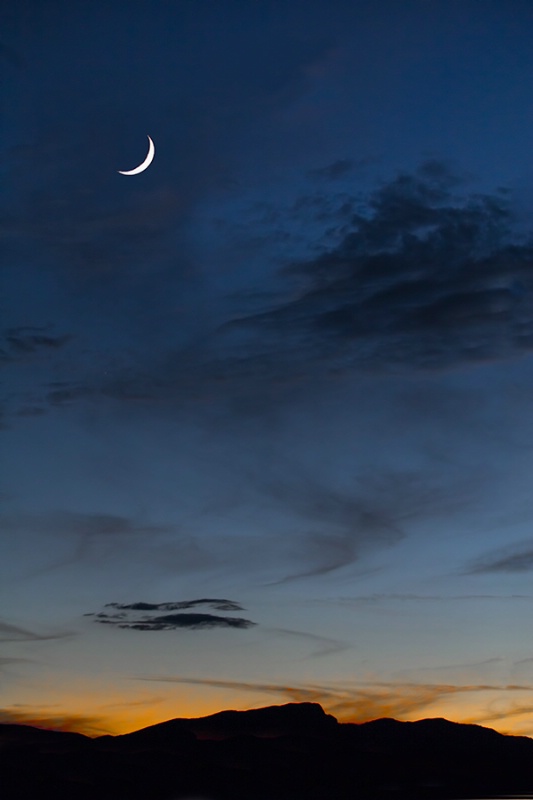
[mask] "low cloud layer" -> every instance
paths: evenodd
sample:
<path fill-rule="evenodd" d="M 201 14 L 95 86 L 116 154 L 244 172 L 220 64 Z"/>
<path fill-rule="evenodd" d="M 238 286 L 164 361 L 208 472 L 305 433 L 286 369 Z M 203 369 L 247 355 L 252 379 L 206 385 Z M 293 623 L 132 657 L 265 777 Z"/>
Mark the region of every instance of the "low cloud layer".
<path fill-rule="evenodd" d="M 200 599 L 189 601 L 182 601 L 156 604 L 141 602 L 127 604 L 109 603 L 104 608 L 114 608 L 113 612 L 103 612 L 85 615 L 94 617 L 94 621 L 102 624 L 111 625 L 119 628 L 143 631 L 155 631 L 185 629 L 199 630 L 214 628 L 229 628 L 246 629 L 257 624 L 245 618 L 224 616 L 203 612 L 184 612 L 161 614 L 152 612 L 169 611 L 206 606 L 214 610 L 237 611 L 243 610 L 242 606 L 232 601 L 224 599 Z M 143 611 L 152 613 L 136 614 Z"/>
<path fill-rule="evenodd" d="M 0 723 L 32 726 L 49 730 L 76 733 L 82 732 L 86 735 L 91 736 L 110 734 L 112 730 L 104 716 L 97 716 L 71 713 L 49 712 L 37 709 L 25 710 L 16 707 L 0 709 Z"/>
<path fill-rule="evenodd" d="M 312 684 L 299 686 L 278 684 L 196 679 L 168 676 L 140 677 L 136 680 L 201 685 L 239 691 L 248 690 L 258 693 L 272 694 L 292 702 L 318 702 L 329 712 L 344 722 L 363 722 L 378 718 L 391 717 L 400 719 L 408 715 L 422 713 L 433 704 L 446 698 L 461 695 L 488 693 L 500 693 L 531 692 L 532 687 L 525 685 L 515 685 L 475 684 L 459 685 L 439 683 L 392 683 L 382 682 L 365 685 L 334 686 L 330 685 Z"/>

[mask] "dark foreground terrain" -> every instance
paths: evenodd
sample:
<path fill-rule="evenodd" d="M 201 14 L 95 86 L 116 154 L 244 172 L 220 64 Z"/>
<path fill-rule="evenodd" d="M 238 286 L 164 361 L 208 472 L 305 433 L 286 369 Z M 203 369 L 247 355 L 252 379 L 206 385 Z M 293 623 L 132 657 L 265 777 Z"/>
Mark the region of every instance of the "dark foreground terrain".
<path fill-rule="evenodd" d="M 20 725 L 0 725 L 0 795 L 3 800 L 151 800 L 337 800 L 404 800 L 456 798 L 533 792 L 533 739 L 502 735 L 480 726 L 455 724 L 439 718 L 405 723 L 386 718 L 363 724 L 340 724 L 317 704 L 301 703 L 241 712 L 227 711 L 204 718 L 171 720 L 130 734 L 92 739 L 79 734 L 56 732 Z"/>

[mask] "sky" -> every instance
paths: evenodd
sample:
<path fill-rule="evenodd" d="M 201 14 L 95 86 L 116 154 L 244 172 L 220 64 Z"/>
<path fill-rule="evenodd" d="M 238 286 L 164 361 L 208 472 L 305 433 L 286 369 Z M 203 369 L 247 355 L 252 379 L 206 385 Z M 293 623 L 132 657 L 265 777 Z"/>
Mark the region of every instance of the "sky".
<path fill-rule="evenodd" d="M 169 719 L 310 699 L 343 721 L 440 717 L 533 737 L 533 47 L 533 9 L 529 0 L 238 0 L 17 1 L 0 10 L 1 117 L 0 276 L 0 720 L 98 734 L 124 732 Z M 124 176 L 145 158 L 149 135 L 155 143 L 155 159 L 144 173 Z"/>

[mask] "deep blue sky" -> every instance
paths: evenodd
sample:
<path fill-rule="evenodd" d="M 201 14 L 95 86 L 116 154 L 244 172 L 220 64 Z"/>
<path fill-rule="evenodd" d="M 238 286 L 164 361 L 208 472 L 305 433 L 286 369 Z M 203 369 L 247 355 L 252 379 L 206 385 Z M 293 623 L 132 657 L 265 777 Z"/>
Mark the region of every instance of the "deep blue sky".
<path fill-rule="evenodd" d="M 531 634 L 533 415 L 533 7 L 524 0 L 414 0 L 249 2 L 76 2 L 19 0 L 0 11 L 2 92 L 1 197 L 1 458 L 2 717 L 91 731 L 124 730 L 163 719 L 295 699 L 316 699 L 338 717 L 360 720 L 387 714 L 405 719 L 439 715 L 533 735 L 533 650 Z M 156 158 L 142 175 L 122 176 L 146 155 L 147 134 L 155 140 Z"/>

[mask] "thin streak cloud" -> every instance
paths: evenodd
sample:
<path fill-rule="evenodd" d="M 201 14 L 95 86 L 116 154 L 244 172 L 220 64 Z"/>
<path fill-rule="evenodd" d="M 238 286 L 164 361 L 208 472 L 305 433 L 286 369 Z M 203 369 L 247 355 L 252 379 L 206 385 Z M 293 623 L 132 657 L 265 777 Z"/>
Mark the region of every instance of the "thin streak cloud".
<path fill-rule="evenodd" d="M 72 632 L 65 631 L 53 633 L 37 633 L 19 626 L 8 623 L 4 621 L 0 621 L 0 641 L 8 642 L 42 641 L 66 639 L 76 635 Z"/>
<path fill-rule="evenodd" d="M 178 683 L 260 693 L 274 694 L 279 697 L 284 697 L 293 702 L 317 702 L 340 720 L 347 722 L 363 722 L 382 717 L 390 717 L 401 718 L 407 715 L 422 713 L 434 703 L 449 697 L 470 694 L 520 692 L 533 692 L 533 685 L 501 684 L 470 684 L 466 685 L 411 683 L 396 683 L 378 682 L 370 684 L 341 686 L 314 684 L 299 686 L 256 682 L 210 680 L 168 676 L 135 677 L 139 681 Z"/>

